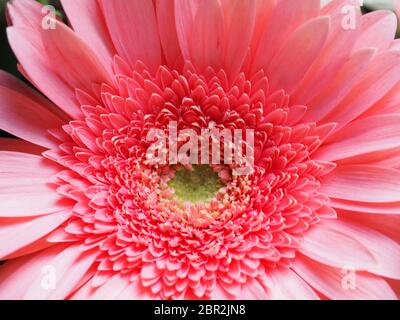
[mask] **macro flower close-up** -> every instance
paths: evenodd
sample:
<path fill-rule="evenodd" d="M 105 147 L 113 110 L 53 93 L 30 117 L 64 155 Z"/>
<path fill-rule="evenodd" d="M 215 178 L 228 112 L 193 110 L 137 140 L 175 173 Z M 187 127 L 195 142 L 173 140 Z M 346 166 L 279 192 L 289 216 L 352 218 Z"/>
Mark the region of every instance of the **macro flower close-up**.
<path fill-rule="evenodd" d="M 0 299 L 6 299 L 229 300 L 327 299 L 338 300 L 400 299 L 400 40 L 396 39 L 399 9 L 366 11 L 359 0 L 280 0 L 61 0 L 62 10 L 33 0 L 11 0 L 6 3 L 7 40 L 18 62 L 19 78 L 0 70 L 0 129 L 9 134 L 0 140 Z"/>

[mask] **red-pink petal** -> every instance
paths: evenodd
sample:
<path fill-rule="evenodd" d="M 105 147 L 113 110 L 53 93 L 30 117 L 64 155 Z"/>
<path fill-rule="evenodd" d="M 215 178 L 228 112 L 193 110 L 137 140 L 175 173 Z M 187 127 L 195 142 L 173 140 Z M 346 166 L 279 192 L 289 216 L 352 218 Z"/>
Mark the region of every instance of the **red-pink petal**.
<path fill-rule="evenodd" d="M 346 221 L 326 220 L 306 233 L 301 244 L 300 252 L 313 259 L 325 264 L 340 268 L 344 266 L 352 266 L 355 270 L 366 271 L 390 278 L 400 279 L 400 245 L 384 235 L 367 227 Z"/>
<path fill-rule="evenodd" d="M 314 155 L 318 159 L 329 161 L 333 161 L 372 152 L 381 151 L 393 148 L 400 147 L 400 141 L 399 137 L 400 133 L 400 115 L 394 114 L 383 114 L 364 118 L 354 121 L 335 134 L 331 136 L 327 139 L 327 144 L 322 146 Z"/>
<path fill-rule="evenodd" d="M 130 63 L 131 67 L 135 66 L 137 60 L 141 60 L 149 67 L 154 70 L 161 64 L 161 46 L 159 37 L 156 17 L 153 5 L 153 1 L 131 0 L 132 1 L 118 0 L 109 1 L 107 0 L 100 0 L 103 12 L 112 40 L 117 51 L 120 56 Z"/>
<path fill-rule="evenodd" d="M 70 211 L 60 211 L 62 212 L 48 214 L 43 216 L 30 218 L 0 218 L 0 243 L 3 243 L 0 247 L 0 259 L 3 260 L 18 250 L 43 237 L 55 229 L 69 218 L 73 212 Z"/>
<path fill-rule="evenodd" d="M 327 38 L 330 26 L 330 17 L 323 16 L 310 20 L 296 30 L 287 41 L 286 45 L 282 49 L 273 60 L 267 72 L 270 77 L 271 88 L 277 90 L 284 88 L 286 92 L 291 93 L 295 87 L 302 78 L 319 54 Z M 300 54 L 302 59 L 297 59 Z"/>
<path fill-rule="evenodd" d="M 30 99 L 26 96 L 18 92 L 2 86 L 0 84 L 0 128 L 18 137 L 44 147 L 47 148 L 51 148 L 57 146 L 55 140 L 48 132 L 48 130 L 58 128 L 64 124 L 63 120 L 45 107 Z"/>
<path fill-rule="evenodd" d="M 357 272 L 354 278 L 346 278 L 352 270 L 347 266 L 343 266 L 344 269 L 333 268 L 322 264 L 302 256 L 298 256 L 295 261 L 293 268 L 298 275 L 314 288 L 329 298 L 340 300 L 377 300 L 396 299 L 396 295 L 384 279 L 367 273 Z M 351 282 L 354 279 L 354 287 Z"/>
<path fill-rule="evenodd" d="M 379 203 L 400 201 L 400 171 L 384 167 L 368 165 L 345 165 L 338 167 L 330 174 L 323 179 L 321 191 L 330 197 L 339 199 L 369 202 L 375 202 Z"/>
<path fill-rule="evenodd" d="M 109 35 L 105 21 L 99 6 L 97 0 L 83 0 L 79 1 L 71 0 L 62 0 L 61 3 L 68 17 L 68 19 L 77 35 L 89 45 L 99 58 L 100 60 L 105 62 L 104 66 L 111 74 L 113 58 L 116 52 Z"/>

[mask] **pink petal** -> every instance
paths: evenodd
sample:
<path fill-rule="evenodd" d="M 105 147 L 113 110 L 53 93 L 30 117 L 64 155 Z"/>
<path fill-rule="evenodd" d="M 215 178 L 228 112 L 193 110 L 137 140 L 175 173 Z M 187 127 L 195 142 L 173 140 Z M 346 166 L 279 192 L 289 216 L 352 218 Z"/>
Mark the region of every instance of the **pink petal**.
<path fill-rule="evenodd" d="M 349 5 L 354 6 L 356 7 L 357 11 L 357 12 L 361 13 L 360 6 L 360 1 L 358 0 L 329 0 L 329 2 L 325 0 L 325 3 L 328 2 L 321 10 L 321 14 L 324 15 L 331 14 L 329 15 L 336 14 L 342 14 L 343 6 Z"/>
<path fill-rule="evenodd" d="M 48 248 L 52 246 L 54 246 L 54 244 L 48 241 L 47 240 L 45 235 L 44 237 L 32 242 L 29 244 L 15 251 L 10 255 L 5 258 L 5 260 L 10 260 L 24 256 L 30 255 Z"/>
<path fill-rule="evenodd" d="M 38 145 L 48 148 L 52 148 L 57 146 L 57 144 L 52 136 L 48 132 L 48 130 L 58 128 L 64 124 L 64 121 L 45 107 L 39 104 L 18 92 L 7 88 L 0 85 L 0 128 L 14 135 Z"/>
<path fill-rule="evenodd" d="M 11 20 L 12 25 L 20 27 L 28 28 L 35 32 L 39 32 L 41 27 L 41 23 L 43 18 L 43 14 L 41 12 L 43 6 L 39 3 L 33 0 L 26 0 L 22 1 L 15 1 L 7 3 L 7 12 Z"/>
<path fill-rule="evenodd" d="M 28 29 L 13 27 L 7 29 L 8 38 L 11 46 L 19 61 L 22 65 L 27 75 L 32 81 L 36 87 L 58 106 L 68 114 L 75 118 L 81 117 L 81 112 L 75 98 L 74 90 L 65 83 L 54 71 L 44 52 L 42 41 L 39 34 L 34 34 Z"/>
<path fill-rule="evenodd" d="M 132 0 L 133 1 L 117 0 L 110 1 L 108 0 L 100 0 L 104 16 L 115 47 L 119 55 L 126 61 L 130 63 L 131 67 L 134 67 L 137 61 L 140 60 L 153 70 L 157 68 L 161 63 L 161 48 L 155 12 L 152 1 Z"/>
<path fill-rule="evenodd" d="M 35 177 L 49 177 L 53 176 L 59 172 L 62 168 L 57 164 L 38 155 L 9 151 L 0 151 L 0 173 L 3 179 L 7 177 L 7 175 L 19 175 L 22 179 L 24 176 Z"/>
<path fill-rule="evenodd" d="M 330 82 L 336 78 L 338 69 L 340 69 L 348 60 L 355 42 L 360 32 L 360 28 L 356 28 L 353 30 L 347 30 L 343 33 L 343 14 L 340 9 L 335 12 L 331 12 L 331 17 L 332 21 L 331 28 L 325 47 L 321 50 L 321 54 L 315 60 L 302 81 L 297 86 L 296 90 L 291 96 L 291 102 L 306 104 L 323 91 Z M 355 23 L 358 27 L 358 20 L 361 16 L 361 12 L 355 16 Z M 352 1 L 356 2 L 357 0 Z"/>
<path fill-rule="evenodd" d="M 72 215 L 71 211 L 63 211 L 34 218 L 0 218 L 0 243 L 3 243 L 0 247 L 0 259 L 3 260 L 18 250 L 43 237 L 55 229 L 64 222 Z"/>
<path fill-rule="evenodd" d="M 346 165 L 344 166 L 339 166 L 330 174 L 323 179 L 321 191 L 330 197 L 339 199 L 366 202 L 375 202 L 379 203 L 400 201 L 400 171 L 393 169 L 383 167 L 368 165 Z"/>
<path fill-rule="evenodd" d="M 64 245 L 55 245 L 41 252 L 32 255 L 26 256 L 11 260 L 0 266 L 0 300 L 9 299 L 22 299 L 28 288 L 34 280 L 34 276 L 40 275 L 43 268 L 51 263 L 52 259 L 62 252 L 67 247 Z M 18 286 L 14 285 L 18 282 Z"/>
<path fill-rule="evenodd" d="M 76 286 L 83 277 L 98 255 L 90 252 L 82 252 L 79 245 L 66 246 L 62 245 L 57 245 L 36 254 L 12 260 L 0 267 L 0 299 L 65 299 L 74 290 Z M 49 278 L 48 280 L 55 279 L 55 287 L 46 286 L 46 276 L 55 278 Z M 14 285 L 18 282 L 18 286 Z"/>
<path fill-rule="evenodd" d="M 55 113 L 61 118 L 65 120 L 70 120 L 70 118 L 66 116 L 66 114 L 59 109 L 42 95 L 36 90 L 28 86 L 22 81 L 12 75 L 0 70 L 0 86 L 4 87 L 17 92 L 25 96 L 37 104 L 42 106 Z"/>
<path fill-rule="evenodd" d="M 224 70 L 226 70 L 231 79 L 235 78 L 241 69 L 249 49 L 250 42 L 252 39 L 253 31 L 255 26 L 256 10 L 257 1 L 251 1 L 249 2 L 238 0 L 222 2 L 228 7 L 224 10 L 229 10 L 231 14 L 225 14 L 226 36 L 226 42 L 225 53 L 223 61 L 225 66 Z"/>
<path fill-rule="evenodd" d="M 242 285 L 240 292 L 240 293 L 236 298 L 239 300 L 266 300 L 270 299 L 270 296 L 261 284 L 260 285 L 260 280 L 248 278 L 250 279 L 247 279 L 246 283 Z"/>
<path fill-rule="evenodd" d="M 294 88 L 303 77 L 320 52 L 327 38 L 330 26 L 330 17 L 322 16 L 311 20 L 302 25 L 291 35 L 286 44 L 273 60 L 269 68 L 267 73 L 270 77 L 271 89 L 278 90 L 283 88 L 286 92 L 291 93 Z M 298 60 L 299 55 L 303 58 Z"/>
<path fill-rule="evenodd" d="M 271 61 L 275 61 L 275 55 L 278 53 L 292 33 L 296 28 L 306 21 L 318 15 L 320 8 L 320 0 L 310 0 L 305 2 L 296 0 L 289 0 L 285 1 L 278 1 L 276 6 L 272 12 L 270 19 L 263 29 L 263 33 L 253 55 L 251 72 L 256 72 L 261 69 L 267 70 L 268 66 Z"/>
<path fill-rule="evenodd" d="M 314 288 L 329 298 L 339 300 L 377 300 L 396 299 L 396 295 L 384 279 L 367 273 L 357 272 L 354 279 L 354 286 L 350 285 L 346 277 L 353 270 L 345 269 L 338 269 L 327 266 L 302 256 L 298 256 L 295 261 L 293 268 L 295 272 Z M 347 266 L 342 267 L 346 268 Z"/>
<path fill-rule="evenodd" d="M 367 116 L 386 113 L 398 113 L 399 111 L 400 97 L 400 82 L 399 82 L 381 99 L 373 106 L 362 115 L 363 116 Z"/>
<path fill-rule="evenodd" d="M 266 26 L 273 17 L 271 15 L 276 6 L 276 0 L 265 1 L 263 0 L 256 0 L 256 11 L 255 24 L 250 45 L 250 53 L 246 60 L 247 63 L 250 63 L 255 53 L 266 30 Z M 225 3 L 229 5 L 229 0 L 224 0 Z M 249 67 L 251 66 L 246 66 Z"/>
<path fill-rule="evenodd" d="M 96 54 L 100 60 L 105 62 L 104 66 L 110 74 L 111 73 L 113 57 L 116 52 L 109 35 L 105 21 L 99 6 L 97 0 L 83 0 L 79 1 L 71 0 L 62 0 L 61 2 L 63 7 L 74 30 L 80 38 L 86 42 Z"/>
<path fill-rule="evenodd" d="M 235 296 L 227 292 L 227 291 L 221 284 L 217 283 L 213 292 L 210 298 L 213 300 L 232 300 L 236 297 Z M 238 287 L 237 288 L 238 294 L 240 294 L 240 289 L 241 291 L 240 284 L 233 284 Z"/>
<path fill-rule="evenodd" d="M 362 33 L 360 37 L 355 44 L 354 49 L 355 51 L 361 48 L 374 47 L 383 50 L 387 49 L 395 37 L 396 32 L 397 28 L 397 19 L 395 14 L 390 11 L 379 10 L 367 14 L 361 17 L 361 25 Z"/>
<path fill-rule="evenodd" d="M 304 120 L 313 121 L 318 121 L 328 114 L 333 109 L 348 95 L 351 90 L 361 79 L 375 54 L 376 50 L 372 48 L 368 48 L 359 51 L 353 54 L 348 60 L 337 72 L 335 76 L 330 83 L 326 85 L 324 90 L 318 95 L 312 99 L 307 104 L 308 110 Z"/>
<path fill-rule="evenodd" d="M 0 200 L 2 205 L 0 207 L 0 217 L 22 217 L 40 215 L 59 211 L 70 207 L 71 203 L 60 195 L 51 184 L 52 177 L 57 167 L 49 161 L 37 156 L 12 152 L 6 152 L 0 153 Z M 19 200 L 24 198 L 24 202 Z"/>
<path fill-rule="evenodd" d="M 113 81 L 107 72 L 106 67 L 103 63 L 85 43 L 70 29 L 62 23 L 55 22 L 55 29 L 42 30 L 42 38 L 49 58 L 54 69 L 72 88 L 76 88 L 83 89 L 90 92 L 94 83 L 112 83 Z"/>
<path fill-rule="evenodd" d="M 400 226 L 400 214 L 387 214 L 377 213 L 379 214 L 371 213 L 368 214 L 341 210 L 338 210 L 339 216 L 353 223 L 367 227 L 377 231 L 383 234 L 396 242 L 400 245 L 400 232 L 399 234 Z"/>
<path fill-rule="evenodd" d="M 138 281 L 134 282 L 133 282 L 124 289 L 121 294 L 118 295 L 117 299 L 120 300 L 154 300 L 154 296 L 152 296 L 148 289 L 142 287 Z"/>
<path fill-rule="evenodd" d="M 271 299 L 278 300 L 319 300 L 318 296 L 314 290 L 301 278 L 294 272 L 289 269 L 276 269 L 271 272 L 270 277 L 271 275 L 274 285 L 270 290 Z"/>
<path fill-rule="evenodd" d="M 100 300 L 109 300 L 116 299 L 120 295 L 121 295 L 124 289 L 128 287 L 130 283 L 129 276 L 120 274 L 116 274 L 108 280 L 101 286 L 97 288 L 94 288 L 91 281 L 89 281 L 72 296 L 72 299 L 76 299 L 79 300 L 83 299 Z"/>
<path fill-rule="evenodd" d="M 196 12 L 202 0 L 194 0 L 192 1 L 174 1 L 175 5 L 176 28 L 177 32 L 178 39 L 184 59 L 190 59 L 191 57 L 190 41 Z"/>
<path fill-rule="evenodd" d="M 173 66 L 177 63 L 178 59 L 181 55 L 177 33 L 176 29 L 175 18 L 175 5 L 174 1 L 156 0 L 156 11 L 158 24 L 158 28 L 161 42 L 164 54 L 167 62 L 169 66 Z"/>
<path fill-rule="evenodd" d="M 307 256 L 322 263 L 335 267 L 340 268 L 344 266 L 352 266 L 355 270 L 366 271 L 390 278 L 400 279 L 400 245 L 384 235 L 371 229 L 351 222 L 340 220 L 327 220 L 308 231 L 305 235 L 301 245 L 300 251 Z"/>
<path fill-rule="evenodd" d="M 327 161 L 333 161 L 359 155 L 367 153 L 385 150 L 393 148 L 400 147 L 400 125 L 400 115 L 392 114 L 376 115 L 356 120 L 345 127 L 334 135 L 329 137 L 327 141 L 328 145 L 323 145 L 314 155 L 316 158 Z"/>
<path fill-rule="evenodd" d="M 400 214 L 400 202 L 388 203 L 370 203 L 364 202 L 350 201 L 338 199 L 331 199 L 331 206 L 335 208 L 352 211 L 364 213 L 385 214 Z"/>
<path fill-rule="evenodd" d="M 344 100 L 334 108 L 330 114 L 322 120 L 328 122 L 337 122 L 338 126 L 336 130 L 340 129 L 370 108 L 373 104 L 387 94 L 400 79 L 400 52 L 393 52 L 389 51 L 378 55 L 360 81 L 350 92 Z"/>
<path fill-rule="evenodd" d="M 199 6 L 194 18 L 194 23 L 192 29 L 192 34 L 191 39 L 187 39 L 191 45 L 191 60 L 196 68 L 200 71 L 204 70 L 209 66 L 213 67 L 216 71 L 221 68 L 223 58 L 225 41 L 223 13 L 220 3 L 218 1 L 210 0 L 204 0 Z"/>

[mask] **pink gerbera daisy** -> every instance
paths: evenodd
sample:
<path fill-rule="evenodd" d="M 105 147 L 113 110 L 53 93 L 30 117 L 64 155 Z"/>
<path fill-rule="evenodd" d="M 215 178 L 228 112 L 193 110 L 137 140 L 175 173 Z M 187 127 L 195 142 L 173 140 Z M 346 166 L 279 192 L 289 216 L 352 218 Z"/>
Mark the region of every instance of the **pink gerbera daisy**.
<path fill-rule="evenodd" d="M 0 298 L 18 299 L 396 299 L 399 292 L 400 264 L 400 43 L 394 38 L 398 21 L 390 11 L 378 11 L 362 16 L 358 0 L 334 0 L 322 8 L 319 0 L 93 0 L 62 0 L 71 28 L 51 17 L 52 11 L 31 0 L 15 0 L 8 4 L 9 42 L 18 59 L 21 73 L 50 100 L 5 73 L 0 73 L 0 128 L 23 140 L 0 139 L 0 260 L 8 260 L 0 269 Z M 153 165 L 145 157 L 150 144 L 146 138 L 149 131 L 168 132 L 172 121 L 179 130 L 213 128 L 254 131 L 254 170 L 244 175 L 232 174 L 236 164 L 200 165 L 175 164 Z"/>

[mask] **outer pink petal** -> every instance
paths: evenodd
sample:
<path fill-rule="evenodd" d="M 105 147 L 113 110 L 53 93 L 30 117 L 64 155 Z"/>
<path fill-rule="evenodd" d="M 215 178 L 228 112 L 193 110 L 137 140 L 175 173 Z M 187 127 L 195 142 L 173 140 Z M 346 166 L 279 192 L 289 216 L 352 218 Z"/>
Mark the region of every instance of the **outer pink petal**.
<path fill-rule="evenodd" d="M 89 252 L 83 252 L 79 245 L 70 245 L 64 250 L 48 262 L 48 266 L 54 268 L 56 277 L 55 290 L 49 290 L 43 286 L 43 270 L 32 270 L 31 279 L 33 280 L 27 288 L 28 289 L 24 294 L 23 299 L 36 300 L 38 299 L 43 300 L 45 299 L 58 300 L 67 298 L 76 287 L 97 258 L 98 254 L 97 250 Z M 14 276 L 12 279 L 17 282 L 18 278 Z"/>
<path fill-rule="evenodd" d="M 347 211 L 343 210 L 338 210 L 339 216 L 344 218 L 351 222 L 376 230 L 381 233 L 400 244 L 400 214 L 389 214 L 377 213 L 379 214 L 371 213 L 367 214 L 363 213 Z"/>
<path fill-rule="evenodd" d="M 0 299 L 65 299 L 76 287 L 80 281 L 85 275 L 96 258 L 98 254 L 91 252 L 82 252 L 80 245 L 64 246 L 66 245 L 57 245 L 36 254 L 12 260 L 0 267 Z M 56 278 L 49 278 L 49 280 L 55 279 L 55 288 L 46 286 L 47 282 L 46 276 Z"/>
<path fill-rule="evenodd" d="M 318 15 L 320 8 L 320 0 L 309 0 L 304 2 L 296 0 L 288 0 L 286 1 L 278 1 L 276 6 L 272 12 L 268 21 L 264 28 L 259 30 L 263 32 L 253 53 L 251 72 L 257 72 L 261 69 L 267 70 L 267 68 L 274 59 L 275 55 L 280 51 L 284 44 L 294 30 L 303 23 Z"/>
<path fill-rule="evenodd" d="M 261 285 L 259 280 L 251 278 L 247 279 L 246 283 L 242 285 L 240 292 L 240 293 L 236 298 L 236 299 L 241 300 L 267 300 L 271 298 L 270 294 L 266 291 L 264 287 Z"/>
<path fill-rule="evenodd" d="M 133 67 L 139 59 L 152 69 L 156 69 L 161 63 L 161 48 L 155 12 L 153 5 L 153 1 L 131 0 L 132 1 L 118 0 L 109 1 L 107 0 L 100 0 L 100 2 L 111 37 L 119 55 Z"/>
<path fill-rule="evenodd" d="M 11 24 L 18 27 L 22 27 L 30 29 L 34 32 L 39 32 L 41 27 L 42 18 L 46 15 L 41 12 L 43 6 L 35 0 L 20 0 L 20 1 L 7 2 L 7 10 L 8 15 L 11 19 Z"/>
<path fill-rule="evenodd" d="M 154 300 L 154 296 L 150 294 L 148 289 L 143 288 L 139 283 L 139 281 L 135 281 L 137 282 L 133 282 L 129 285 L 118 295 L 116 299 L 121 300 Z"/>
<path fill-rule="evenodd" d="M 74 32 L 62 23 L 55 22 L 55 29 L 42 30 L 42 37 L 46 50 L 48 56 L 54 69 L 72 88 L 79 88 L 91 92 L 93 83 L 113 83 L 113 80 L 107 71 L 103 63 L 87 45 L 82 40 L 78 38 Z"/>
<path fill-rule="evenodd" d="M 379 166 L 388 167 L 398 169 L 400 169 L 400 148 L 396 148 L 386 151 L 381 151 L 379 156 L 378 152 L 368 154 L 368 157 L 364 157 L 364 161 L 368 163 L 372 163 Z M 380 158 L 377 157 L 380 156 Z"/>
<path fill-rule="evenodd" d="M 361 48 L 372 47 L 378 48 L 380 50 L 384 50 L 388 48 L 395 37 L 396 32 L 397 28 L 397 19 L 395 14 L 390 11 L 379 10 L 367 14 L 362 17 L 361 22 L 361 28 L 363 31 L 360 37 L 355 44 L 354 50 L 357 50 Z"/>
<path fill-rule="evenodd" d="M 184 59 L 191 59 L 191 54 L 190 41 L 192 33 L 195 15 L 200 4 L 202 0 L 184 1 L 174 0 L 175 6 L 175 11 L 176 27 L 178 39 Z"/>
<path fill-rule="evenodd" d="M 278 90 L 283 88 L 286 92 L 291 93 L 297 85 L 319 54 L 327 38 L 330 26 L 330 17 L 323 16 L 310 20 L 296 30 L 291 36 L 281 51 L 276 55 L 267 71 L 270 81 L 271 89 Z M 302 57 L 300 60 L 299 55 Z"/>
<path fill-rule="evenodd" d="M 331 82 L 337 76 L 337 72 L 349 58 L 351 52 L 355 42 L 360 32 L 358 20 L 361 16 L 361 12 L 357 12 L 355 23 L 357 27 L 354 29 L 343 31 L 343 14 L 341 9 L 347 4 L 343 4 L 340 8 L 330 13 L 332 23 L 331 24 L 331 29 L 325 46 L 321 51 L 321 53 L 309 69 L 303 80 L 298 85 L 295 91 L 291 96 L 291 103 L 306 104 L 309 102 L 326 88 L 327 84 Z M 358 4 L 358 0 L 352 0 L 353 4 Z"/>
<path fill-rule="evenodd" d="M 22 299 L 28 288 L 34 280 L 35 275 L 40 275 L 44 267 L 49 265 L 52 259 L 65 249 L 66 245 L 57 245 L 38 253 L 32 255 L 26 256 L 11 260 L 0 266 L 0 300 L 9 299 Z M 14 285 L 18 282 L 18 286 Z"/>
<path fill-rule="evenodd" d="M 314 288 L 329 298 L 339 300 L 354 300 L 375 299 L 379 300 L 386 299 L 396 299 L 396 295 L 384 279 L 367 273 L 357 272 L 355 275 L 355 286 L 351 287 L 345 277 L 347 275 L 347 269 L 340 269 L 330 267 L 319 263 L 305 257 L 300 256 L 295 259 L 293 270 Z M 349 266 L 342 266 L 345 268 Z"/>
<path fill-rule="evenodd" d="M 120 299 L 119 297 L 123 292 L 131 283 L 128 275 L 124 275 L 117 273 L 103 284 L 103 285 L 97 288 L 94 288 L 90 280 L 75 293 L 72 295 L 71 299 L 76 300 L 88 299 L 93 300 L 103 300 Z"/>
<path fill-rule="evenodd" d="M 7 256 L 5 260 L 10 260 L 24 256 L 30 255 L 34 253 L 38 252 L 50 247 L 54 246 L 54 243 L 52 243 L 46 240 L 46 236 L 43 237 L 17 250 L 11 254 L 12 255 Z"/>
<path fill-rule="evenodd" d="M 191 60 L 196 68 L 200 71 L 204 70 L 209 66 L 213 67 L 215 70 L 219 70 L 222 66 L 225 40 L 224 25 L 224 18 L 222 8 L 218 1 L 210 0 L 203 0 L 195 14 L 192 29 L 192 34 L 190 39 L 185 40 L 189 42 L 191 50 Z"/>
<path fill-rule="evenodd" d="M 113 58 L 116 53 L 107 29 L 103 15 L 98 4 L 97 0 L 82 0 L 78 1 L 72 0 L 62 0 L 62 5 L 74 30 L 80 38 L 90 45 L 93 51 L 94 51 L 109 73 L 112 73 L 112 64 Z"/>
<path fill-rule="evenodd" d="M 354 121 L 332 136 L 329 137 L 326 145 L 322 146 L 314 155 L 318 159 L 329 161 L 333 161 L 359 155 L 372 152 L 387 150 L 393 148 L 400 147 L 400 125 L 400 115 L 394 114 L 385 114 L 358 119 Z"/>
<path fill-rule="evenodd" d="M 380 100 L 373 106 L 363 114 L 363 116 L 367 116 L 371 115 L 387 113 L 399 113 L 400 111 L 400 82 L 399 82 Z"/>
<path fill-rule="evenodd" d="M 396 169 L 400 169 L 400 147 L 384 150 L 380 150 L 363 154 L 358 155 L 348 158 L 343 159 L 338 161 L 338 165 L 361 164 L 368 164 L 383 167 L 391 168 Z"/>
<path fill-rule="evenodd" d="M 377 49 L 369 48 L 358 51 L 350 57 L 337 72 L 335 76 L 330 83 L 326 85 L 325 89 L 315 97 L 310 100 L 307 104 L 308 108 L 305 116 L 304 121 L 318 121 L 328 114 L 333 109 L 346 97 L 354 86 L 359 82 L 365 71 L 370 64 L 373 57 Z"/>
<path fill-rule="evenodd" d="M 10 151 L 0 151 L 0 173 L 5 179 L 9 175 L 20 175 L 21 178 L 28 177 L 49 177 L 53 176 L 59 172 L 63 168 L 57 164 L 56 164 L 51 161 L 46 159 L 39 155 L 36 155 L 18 152 Z"/>
<path fill-rule="evenodd" d="M 265 28 L 272 18 L 271 15 L 274 10 L 276 6 L 277 0 L 271 0 L 267 1 L 263 0 L 255 0 L 256 6 L 256 11 L 255 24 L 250 45 L 250 50 L 249 55 L 246 60 L 246 66 L 251 68 L 251 64 L 259 45 L 261 40 L 264 36 L 264 32 L 268 29 Z M 229 4 L 229 0 L 225 0 L 226 3 Z M 250 70 L 245 69 L 249 72 Z M 264 45 L 268 43 L 264 43 Z"/>
<path fill-rule="evenodd" d="M 0 218 L 0 260 L 6 260 L 8 256 L 15 253 L 16 251 L 45 236 L 55 229 L 69 218 L 73 212 L 69 211 L 62 211 L 60 212 L 33 218 Z"/>
<path fill-rule="evenodd" d="M 226 70 L 231 79 L 235 78 L 241 69 L 249 50 L 250 43 L 252 39 L 256 20 L 256 13 L 257 1 L 226 0 L 222 3 L 225 8 L 226 41 L 224 57 L 223 59 L 224 65 L 224 70 Z"/>
<path fill-rule="evenodd" d="M 65 120 L 69 120 L 69 117 L 52 103 L 36 90 L 26 85 L 25 83 L 14 76 L 0 69 L 0 86 L 7 88 L 22 94 L 37 104 L 42 106 L 55 113 L 60 117 Z"/>
<path fill-rule="evenodd" d="M 326 220 L 310 230 L 304 235 L 304 239 L 301 244 L 300 252 L 311 258 L 320 262 L 334 267 L 341 268 L 345 266 L 350 266 L 357 270 L 366 271 L 390 278 L 400 279 L 400 245 L 386 236 L 367 227 L 346 221 L 338 220 Z"/>
<path fill-rule="evenodd" d="M 54 172 L 58 172 L 57 166 L 39 156 L 12 152 L 3 152 L 0 152 L 0 217 L 23 217 L 47 214 L 68 208 L 72 205 L 69 200 L 65 199 L 55 190 L 55 186 L 52 183 Z"/>
<path fill-rule="evenodd" d="M 274 284 L 274 286 L 270 289 L 271 299 L 278 300 L 319 300 L 319 298 L 315 291 L 301 278 L 294 272 L 290 269 L 277 269 L 272 271 L 270 275 L 271 276 Z"/>
<path fill-rule="evenodd" d="M 57 144 L 52 136 L 48 132 L 48 130 L 61 127 L 65 122 L 58 116 L 42 105 L 18 92 L 0 85 L 0 128 L 14 135 L 38 145 L 48 148 L 52 148 L 58 145 Z"/>
<path fill-rule="evenodd" d="M 175 17 L 175 5 L 174 1 L 156 0 L 156 10 L 158 25 L 159 33 L 162 46 L 166 61 L 169 66 L 175 66 L 181 54 L 176 28 Z"/>
<path fill-rule="evenodd" d="M 75 96 L 74 90 L 71 88 L 56 75 L 50 63 L 47 58 L 40 34 L 42 30 L 41 24 L 43 17 L 40 6 L 33 0 L 26 0 L 22 1 L 15 1 L 9 4 L 9 13 L 14 26 L 7 29 L 8 38 L 10 44 L 20 63 L 22 64 L 24 73 L 34 85 L 59 107 L 70 115 L 77 118 L 81 114 Z M 18 9 L 13 10 L 14 7 Z"/>
<path fill-rule="evenodd" d="M 366 214 L 370 213 L 377 214 L 400 214 L 400 202 L 388 203 L 368 203 L 364 202 L 350 201 L 338 199 L 331 199 L 331 206 L 335 208 L 340 209 L 358 212 Z"/>
<path fill-rule="evenodd" d="M 344 6 L 355 6 L 357 10 L 361 13 L 361 10 L 359 9 L 360 5 L 360 1 L 358 0 L 329 0 L 329 4 L 328 2 L 321 10 L 321 15 L 334 14 L 340 13 L 343 15 L 342 11 L 343 11 Z"/>
<path fill-rule="evenodd" d="M 329 115 L 322 120 L 328 122 L 338 122 L 337 131 L 366 111 L 390 91 L 400 80 L 400 52 L 393 52 L 389 51 L 378 55 L 360 81 L 350 92 L 344 100 L 334 108 Z"/>
<path fill-rule="evenodd" d="M 337 167 L 334 171 L 323 179 L 321 191 L 330 197 L 338 199 L 377 203 L 393 202 L 400 201 L 400 171 L 384 167 L 368 165 L 347 165 Z"/>
<path fill-rule="evenodd" d="M 217 283 L 214 289 L 210 298 L 213 300 L 234 300 L 235 298 L 235 296 L 230 294 L 218 283 Z M 240 291 L 241 289 L 239 284 L 235 284 L 237 287 L 238 294 L 240 294 Z"/>

